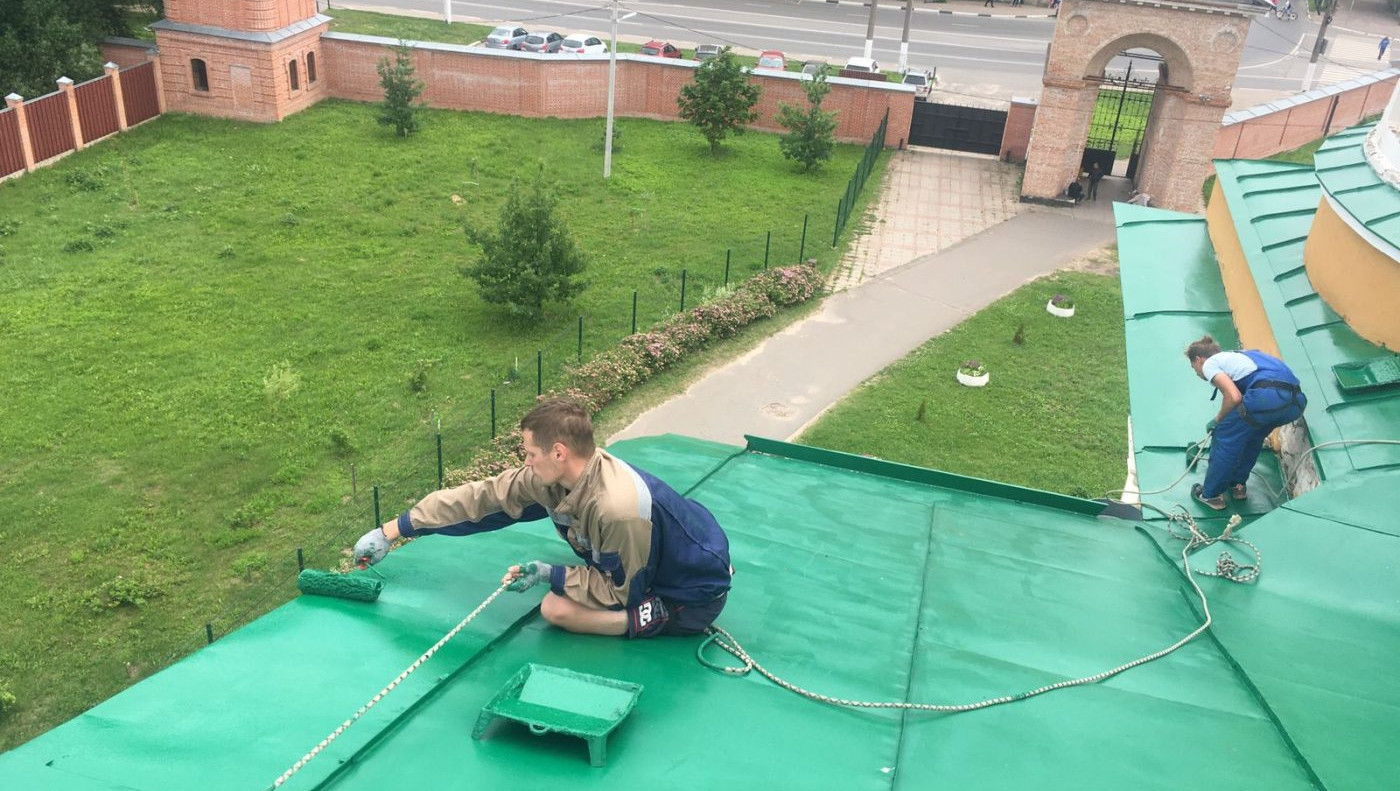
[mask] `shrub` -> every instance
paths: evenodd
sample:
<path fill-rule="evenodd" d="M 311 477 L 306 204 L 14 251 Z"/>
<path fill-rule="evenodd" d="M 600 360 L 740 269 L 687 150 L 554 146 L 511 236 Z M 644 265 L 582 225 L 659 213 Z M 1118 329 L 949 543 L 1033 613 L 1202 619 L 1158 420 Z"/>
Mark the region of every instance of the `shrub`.
<path fill-rule="evenodd" d="M 1058 308 L 1065 309 L 1073 308 L 1075 303 L 1070 296 L 1063 294 L 1056 294 L 1051 297 L 1051 304 Z"/>
<path fill-rule="evenodd" d="M 136 577 L 118 576 L 84 592 L 82 602 L 92 611 L 98 613 L 108 611 L 124 606 L 141 607 L 149 600 L 160 597 L 166 592 L 166 586 L 162 583 L 145 576 Z"/>
<path fill-rule="evenodd" d="M 17 705 L 17 698 L 10 690 L 7 683 L 0 681 L 0 714 L 4 714 L 7 710 L 11 710 Z"/>
<path fill-rule="evenodd" d="M 0 219 L 0 237 L 10 236 L 15 234 L 19 227 L 21 221 L 14 219 Z"/>
<path fill-rule="evenodd" d="M 986 367 L 978 360 L 974 359 L 963 361 L 959 368 L 959 372 L 967 376 L 981 376 L 987 373 Z"/>
<path fill-rule="evenodd" d="M 353 440 L 346 430 L 338 426 L 330 428 L 328 435 L 329 441 L 333 451 L 340 456 L 348 456 L 353 454 L 356 448 Z"/>
<path fill-rule="evenodd" d="M 81 238 L 72 240 L 64 244 L 62 251 L 66 253 L 89 252 L 95 250 L 95 246 L 91 240 Z"/>
<path fill-rule="evenodd" d="M 261 381 L 266 396 L 272 400 L 286 400 L 300 388 L 301 380 L 300 374 L 293 370 L 289 361 L 284 360 L 273 365 Z"/>
<path fill-rule="evenodd" d="M 99 166 L 90 170 L 76 169 L 70 171 L 66 174 L 65 179 L 68 185 L 79 191 L 92 192 L 102 190 L 105 186 L 105 180 L 108 172 L 104 166 Z"/>

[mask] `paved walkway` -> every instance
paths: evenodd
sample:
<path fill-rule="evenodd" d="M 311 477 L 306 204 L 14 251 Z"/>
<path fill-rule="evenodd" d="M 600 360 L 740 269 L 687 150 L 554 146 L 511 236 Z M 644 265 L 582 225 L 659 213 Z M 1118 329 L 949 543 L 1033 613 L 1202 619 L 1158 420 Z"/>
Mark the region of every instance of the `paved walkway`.
<path fill-rule="evenodd" d="M 742 446 L 744 434 L 787 440 L 863 381 L 1025 282 L 1053 271 L 1114 240 L 1111 200 L 1127 198 L 1127 181 L 1108 177 L 1100 187 L 1100 201 L 1071 208 L 1023 207 L 1007 219 L 978 232 L 969 225 L 966 237 L 933 254 L 921 255 L 827 298 L 816 314 L 783 330 L 746 355 L 708 374 L 684 393 L 647 412 L 608 441 L 673 432 Z M 915 205 L 939 173 L 964 166 L 966 157 L 929 150 L 909 152 L 911 176 L 887 179 L 880 206 Z M 1015 190 L 1015 180 L 1002 183 L 1000 201 Z"/>
<path fill-rule="evenodd" d="M 856 238 L 828 284 L 833 292 L 844 290 L 926 255 L 936 253 L 1004 221 L 1021 212 L 1026 205 L 1018 201 L 1019 168 L 990 157 L 957 155 L 915 148 L 894 153 L 889 162 L 869 233 Z"/>

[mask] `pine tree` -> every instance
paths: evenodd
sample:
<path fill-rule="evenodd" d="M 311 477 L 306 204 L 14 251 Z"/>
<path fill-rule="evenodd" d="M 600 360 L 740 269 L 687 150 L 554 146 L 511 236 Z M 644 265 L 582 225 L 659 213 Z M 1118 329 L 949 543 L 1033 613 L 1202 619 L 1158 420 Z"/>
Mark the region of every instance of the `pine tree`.
<path fill-rule="evenodd" d="M 696 125 L 710 144 L 712 153 L 717 153 L 721 142 L 731 133 L 738 135 L 744 133 L 745 125 L 757 119 L 755 108 L 761 92 L 758 85 L 750 83 L 747 74 L 726 46 L 717 57 L 706 61 L 697 69 L 692 82 L 681 87 L 678 99 L 679 117 Z"/>
<path fill-rule="evenodd" d="M 826 80 L 826 70 L 823 66 L 804 85 L 809 105 L 805 110 L 796 105 L 779 102 L 778 123 L 790 131 L 779 138 L 779 146 L 783 155 L 802 164 L 804 172 L 811 171 L 830 158 L 834 150 L 836 121 L 836 112 L 823 112 L 820 105 L 831 88 Z"/>
<path fill-rule="evenodd" d="M 583 291 L 587 284 L 576 278 L 585 270 L 586 261 L 564 223 L 554 212 L 555 200 L 543 184 L 538 184 L 527 198 L 513 187 L 501 212 L 498 228 L 493 231 L 467 227 L 468 239 L 481 247 L 482 257 L 465 271 L 466 276 L 475 281 L 485 301 L 502 307 L 515 316 L 531 319 L 541 317 L 546 301 L 567 301 Z"/>
<path fill-rule="evenodd" d="M 424 86 L 423 82 L 416 79 L 409 48 L 401 41 L 399 46 L 395 48 L 395 57 L 392 64 L 387 57 L 378 60 L 377 69 L 386 96 L 378 117 L 379 124 L 393 127 L 397 136 L 406 137 L 419 129 L 421 125 L 417 113 L 418 107 L 415 103 Z"/>

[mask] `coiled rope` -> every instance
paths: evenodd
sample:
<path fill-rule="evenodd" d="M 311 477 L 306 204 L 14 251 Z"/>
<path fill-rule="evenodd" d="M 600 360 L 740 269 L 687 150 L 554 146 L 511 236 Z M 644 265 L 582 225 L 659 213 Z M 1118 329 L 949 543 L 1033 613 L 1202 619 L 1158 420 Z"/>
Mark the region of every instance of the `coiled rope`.
<path fill-rule="evenodd" d="M 277 789 L 327 747 L 406 678 L 430 658 L 506 590 L 510 582 L 504 582 L 476 608 L 406 669 L 362 706 L 357 712 L 338 727 L 275 780 L 268 790 Z"/>
<path fill-rule="evenodd" d="M 696 656 L 700 663 L 716 671 L 739 676 L 755 671 L 782 688 L 817 702 L 853 708 L 892 709 L 954 713 L 970 711 L 1023 700 L 1064 688 L 1097 683 L 1133 668 L 1166 656 L 1192 641 L 1211 626 L 1212 620 L 1206 595 L 1195 579 L 1195 575 L 1214 576 L 1240 583 L 1251 582 L 1259 576 L 1258 550 L 1254 545 L 1232 536 L 1231 532 L 1240 521 L 1238 515 L 1232 517 L 1224 535 L 1213 538 L 1202 533 L 1189 513 L 1178 505 L 1179 511 L 1168 515 L 1169 523 L 1183 522 L 1186 529 L 1168 528 L 1172 537 L 1187 540 L 1181 554 L 1185 574 L 1201 603 L 1204 620 L 1195 630 L 1166 648 L 1097 674 L 1058 682 L 1025 692 L 961 704 L 918 703 L 899 701 L 860 701 L 824 695 L 804 688 L 780 678 L 757 662 L 727 630 L 713 625 L 707 631 L 708 636 L 697 648 Z M 1240 567 L 1224 551 L 1215 572 L 1197 571 L 1191 565 L 1190 554 L 1202 548 L 1221 541 L 1247 545 L 1255 554 L 1255 564 Z M 706 659 L 705 652 L 710 645 L 717 646 L 741 661 L 742 666 L 721 665 Z"/>

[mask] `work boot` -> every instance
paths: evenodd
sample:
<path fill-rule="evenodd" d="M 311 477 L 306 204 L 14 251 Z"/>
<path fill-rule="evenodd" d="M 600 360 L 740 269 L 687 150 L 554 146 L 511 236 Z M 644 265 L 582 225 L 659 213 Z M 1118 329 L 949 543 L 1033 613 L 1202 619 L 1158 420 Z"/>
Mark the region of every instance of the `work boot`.
<path fill-rule="evenodd" d="M 1231 489 L 1232 498 L 1238 501 L 1242 501 L 1247 499 L 1247 488 L 1245 484 L 1236 484 Z"/>
<path fill-rule="evenodd" d="M 1203 487 L 1200 483 L 1192 485 L 1191 494 L 1196 500 L 1212 510 L 1220 511 L 1225 509 L 1227 505 L 1223 494 L 1212 498 L 1208 498 L 1203 495 Z"/>

